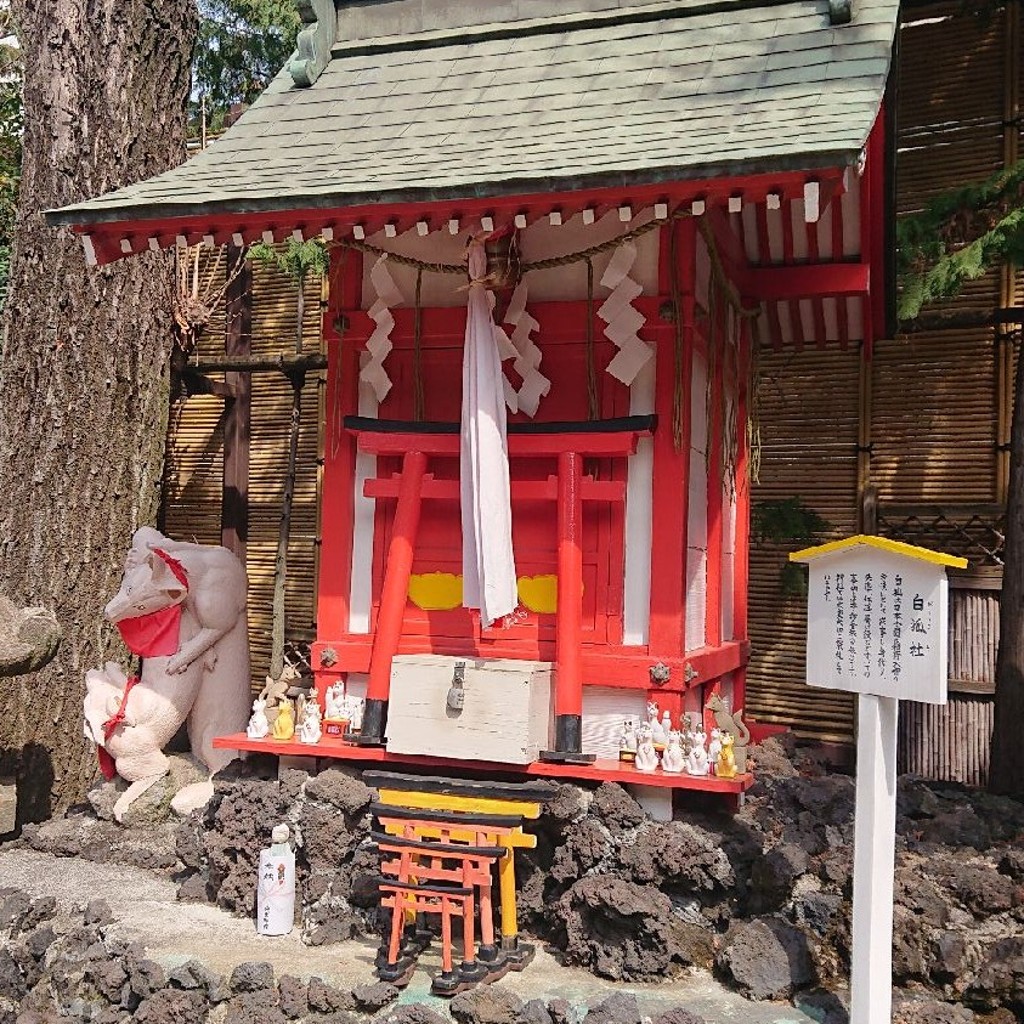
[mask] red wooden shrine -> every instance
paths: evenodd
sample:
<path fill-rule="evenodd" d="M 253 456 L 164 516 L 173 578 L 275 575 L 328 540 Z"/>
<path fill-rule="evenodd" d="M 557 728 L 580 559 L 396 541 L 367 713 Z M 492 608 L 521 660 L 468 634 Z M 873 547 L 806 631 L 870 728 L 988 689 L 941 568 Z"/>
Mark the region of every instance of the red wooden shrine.
<path fill-rule="evenodd" d="M 542 22 L 463 26 L 461 5 L 437 5 L 437 17 L 455 19 L 441 38 L 377 21 L 372 7 L 340 3 L 304 32 L 324 32 L 324 46 L 275 82 L 238 127 L 184 168 L 52 215 L 84 236 L 87 258 L 99 265 L 152 248 L 323 238 L 331 253 L 322 337 L 327 358 L 317 629 L 311 660 L 320 691 L 339 682 L 368 701 L 359 743 L 322 742 L 316 754 L 357 760 L 451 763 L 385 749 L 394 657 L 428 654 L 553 664 L 550 750 L 516 771 L 736 792 L 750 781 L 639 772 L 613 759 L 621 719 L 640 718 L 648 698 L 672 715 L 701 711 L 714 691 L 743 708 L 749 650 L 747 628 L 750 489 L 747 426 L 757 345 L 865 344 L 884 331 L 884 90 L 896 4 L 860 9 L 768 5 L 730 27 L 740 53 L 718 42 L 714 10 L 651 11 L 630 2 L 596 14 L 544 4 Z M 508 438 L 513 540 L 521 608 L 486 629 L 460 599 L 459 421 L 466 278 L 430 267 L 460 261 L 470 233 L 514 233 L 529 273 L 528 307 L 550 388 L 532 417 L 511 412 Z M 627 385 L 607 371 L 618 351 L 599 312 L 609 293 L 601 278 L 624 236 L 638 229 L 629 308 L 650 360 Z M 394 320 L 383 364 L 392 386 L 383 396 L 365 380 L 380 322 L 380 289 L 371 271 L 384 252 L 401 296 L 384 311 Z M 459 46 L 476 46 L 488 72 L 549 97 L 538 107 L 448 79 L 478 70 L 453 56 Z M 588 58 L 599 35 L 614 66 L 605 93 L 575 79 L 601 70 Z M 507 167 L 478 156 L 478 113 L 496 146 L 513 139 Z M 555 56 L 572 46 L 585 55 L 552 77 L 535 61 L 549 46 Z M 611 96 L 622 99 L 622 124 L 588 107 Z M 569 159 L 575 115 L 590 149 Z M 666 52 L 644 40 L 669 32 L 681 40 Z M 461 764 L 500 770 L 483 749 Z M 495 320 L 502 321 L 511 287 L 496 290 Z M 267 749 L 263 742 L 227 736 L 224 746 Z M 533 130 L 561 102 L 561 121 Z M 280 752 L 309 753 L 308 746 L 277 744 Z M 513 127 L 487 113 L 493 100 Z M 433 127 L 435 93 L 444 129 Z M 451 168 L 430 163 L 440 151 Z"/>

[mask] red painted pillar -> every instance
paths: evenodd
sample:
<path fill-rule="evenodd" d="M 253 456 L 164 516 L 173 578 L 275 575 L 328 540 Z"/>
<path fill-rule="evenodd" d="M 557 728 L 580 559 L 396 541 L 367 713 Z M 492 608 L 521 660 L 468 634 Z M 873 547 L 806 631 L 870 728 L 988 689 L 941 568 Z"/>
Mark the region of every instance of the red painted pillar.
<path fill-rule="evenodd" d="M 370 659 L 368 687 L 362 732 L 357 739 L 361 745 L 381 745 L 384 740 L 392 660 L 397 652 L 402 630 L 421 508 L 421 491 L 428 456 L 421 452 L 411 451 L 404 455 L 401 479 L 385 569 L 380 606 Z"/>
<path fill-rule="evenodd" d="M 555 750 L 543 752 L 542 759 L 566 761 L 594 760 L 592 756 L 582 754 L 582 621 L 583 577 L 582 531 L 583 511 L 581 494 L 582 482 L 582 456 L 576 452 L 562 452 L 558 458 L 558 593 L 556 616 L 555 708 Z"/>

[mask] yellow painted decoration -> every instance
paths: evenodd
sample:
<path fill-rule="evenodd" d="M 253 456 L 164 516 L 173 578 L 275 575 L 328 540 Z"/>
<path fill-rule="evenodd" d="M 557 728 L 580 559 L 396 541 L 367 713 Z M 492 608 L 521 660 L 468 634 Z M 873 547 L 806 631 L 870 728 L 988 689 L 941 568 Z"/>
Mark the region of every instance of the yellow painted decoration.
<path fill-rule="evenodd" d="M 423 574 L 412 574 L 409 579 L 408 592 L 409 600 L 417 607 L 425 611 L 446 611 L 461 607 L 463 599 L 462 576 L 450 573 L 435 572 Z"/>
<path fill-rule="evenodd" d="M 284 699 L 278 707 L 272 730 L 273 739 L 280 741 L 287 741 L 293 738 L 295 730 L 294 708 L 290 700 Z"/>
<path fill-rule="evenodd" d="M 553 574 L 530 576 L 519 577 L 517 581 L 519 598 L 522 605 L 531 611 L 538 614 L 554 614 L 557 609 L 557 576 Z"/>
<path fill-rule="evenodd" d="M 789 555 L 789 561 L 802 562 L 812 560 L 817 557 L 858 546 L 867 546 L 891 553 L 951 568 L 967 568 L 968 559 L 934 551 L 926 548 L 872 535 L 857 535 L 852 537 L 800 550 Z"/>
<path fill-rule="evenodd" d="M 453 811 L 463 811 L 482 814 L 517 814 L 529 819 L 535 819 L 540 816 L 541 808 L 539 803 L 512 799 L 475 796 L 464 796 L 382 788 L 379 792 L 381 802 L 387 805 L 418 809 Z"/>

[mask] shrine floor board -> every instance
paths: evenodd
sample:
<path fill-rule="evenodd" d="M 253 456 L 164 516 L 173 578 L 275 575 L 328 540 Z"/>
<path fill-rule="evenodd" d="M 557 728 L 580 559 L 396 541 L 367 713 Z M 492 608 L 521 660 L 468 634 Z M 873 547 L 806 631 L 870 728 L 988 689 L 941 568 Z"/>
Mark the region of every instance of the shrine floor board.
<path fill-rule="evenodd" d="M 627 763 L 609 759 L 599 759 L 589 765 L 537 762 L 521 767 L 483 761 L 450 759 L 391 753 L 380 747 L 362 747 L 335 741 L 307 744 L 291 741 L 251 740 L 243 733 L 215 738 L 214 744 L 216 748 L 281 755 L 324 758 L 345 761 L 457 769 L 525 776 L 572 779 L 586 781 L 611 781 L 620 783 L 726 794 L 741 794 L 753 784 L 754 778 L 749 772 L 730 779 L 658 772 L 651 773 L 639 771 Z"/>

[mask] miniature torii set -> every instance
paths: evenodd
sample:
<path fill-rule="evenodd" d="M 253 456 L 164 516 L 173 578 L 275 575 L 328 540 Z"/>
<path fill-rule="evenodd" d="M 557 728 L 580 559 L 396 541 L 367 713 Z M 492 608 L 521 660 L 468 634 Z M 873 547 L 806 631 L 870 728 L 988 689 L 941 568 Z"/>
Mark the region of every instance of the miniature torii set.
<path fill-rule="evenodd" d="M 180 168 L 48 216 L 82 235 L 88 260 L 101 265 L 148 249 L 320 238 L 330 250 L 329 295 L 322 332 L 328 358 L 315 673 L 320 693 L 340 681 L 367 701 L 361 734 L 319 745 L 318 755 L 413 764 L 514 767 L 521 772 L 739 792 L 751 779 L 640 771 L 615 757 L 621 720 L 642 717 L 650 699 L 676 723 L 718 692 L 738 711 L 744 704 L 747 634 L 750 444 L 758 344 L 865 343 L 884 330 L 884 94 L 898 6 L 895 0 L 788 2 L 649 0 L 451 4 L 441 0 L 313 1 L 293 59 L 235 126 Z M 415 721 L 423 736 L 453 737 L 448 755 L 387 748 L 389 732 L 430 673 L 447 673 L 439 704 L 415 706 Z M 511 665 L 546 682 L 495 698 L 498 718 L 464 741 L 474 682 L 464 683 L 463 662 L 495 692 Z M 309 754 L 308 746 L 240 737 L 223 745 Z M 502 732 L 535 736 L 519 758 L 500 755 Z"/>

